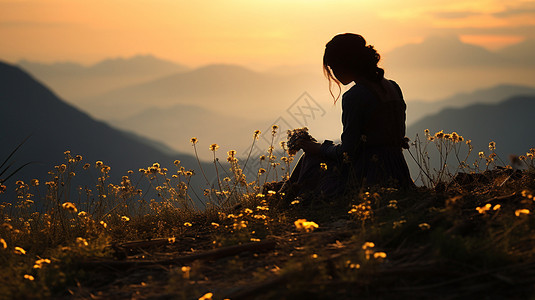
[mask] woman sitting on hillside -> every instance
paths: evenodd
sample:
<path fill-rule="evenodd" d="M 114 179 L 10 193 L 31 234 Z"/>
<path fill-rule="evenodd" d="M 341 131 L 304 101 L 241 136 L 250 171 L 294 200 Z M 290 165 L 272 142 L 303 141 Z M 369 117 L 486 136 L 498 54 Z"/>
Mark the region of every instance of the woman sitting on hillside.
<path fill-rule="evenodd" d="M 339 195 L 349 189 L 357 189 L 364 186 L 376 186 L 403 188 L 414 186 L 402 152 L 403 148 L 408 148 L 408 143 L 405 137 L 405 104 L 400 87 L 393 81 L 384 78 L 384 70 L 377 66 L 380 56 L 372 45 L 367 45 L 363 36 L 347 33 L 338 35 L 326 44 L 323 60 L 324 72 L 329 81 L 330 91 L 334 80 L 340 90 L 340 84 L 356 83 L 342 95 L 342 119 L 343 129 L 340 145 L 327 140 L 321 144 L 312 140 L 302 140 L 297 143 L 305 152 L 297 164 L 290 177 L 281 190 L 294 196 L 310 193 L 331 196 Z"/>

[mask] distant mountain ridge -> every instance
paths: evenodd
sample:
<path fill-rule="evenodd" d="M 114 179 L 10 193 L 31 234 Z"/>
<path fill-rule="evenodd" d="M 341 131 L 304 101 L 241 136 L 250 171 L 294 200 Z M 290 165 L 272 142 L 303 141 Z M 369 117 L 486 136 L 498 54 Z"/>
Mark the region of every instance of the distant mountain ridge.
<path fill-rule="evenodd" d="M 186 66 L 169 61 L 157 58 L 151 55 L 139 55 L 128 58 L 111 58 L 100 61 L 92 65 L 86 66 L 78 63 L 72 62 L 42 63 L 25 60 L 21 60 L 16 64 L 37 76 L 42 75 L 46 72 L 49 75 L 58 76 L 62 75 L 69 76 L 108 76 L 114 74 L 122 74 L 127 75 L 133 72 L 141 72 L 161 74 L 168 73 L 175 73 L 190 70 Z M 72 74 L 77 72 L 80 74 Z"/>
<path fill-rule="evenodd" d="M 42 180 L 46 179 L 47 173 L 53 166 L 64 162 L 64 151 L 68 150 L 75 154 L 79 154 L 84 157 L 84 161 L 92 164 L 99 159 L 112 167 L 112 178 L 116 180 L 126 174 L 127 170 L 134 170 L 151 165 L 155 162 L 159 162 L 164 166 L 171 167 L 174 160 L 179 159 L 186 168 L 197 169 L 196 159 L 191 155 L 177 153 L 171 154 L 170 150 L 161 145 L 154 146 L 148 139 L 140 137 L 134 137 L 130 134 L 117 130 L 102 122 L 96 121 L 86 114 L 65 103 L 43 85 L 17 67 L 0 62 L 0 102 L 2 106 L 0 113 L 0 126 L 3 130 L 0 136 L 0 159 L 4 159 L 15 146 L 26 137 L 30 135 L 29 139 L 16 153 L 14 158 L 19 165 L 31 161 L 36 161 L 40 164 L 32 164 L 23 169 L 16 177 L 21 179 L 28 180 L 37 177 Z M 211 168 L 206 168 L 209 175 Z"/>
<path fill-rule="evenodd" d="M 447 108 L 458 108 L 465 107 L 476 104 L 495 104 L 514 96 L 525 95 L 535 95 L 535 87 L 517 85 L 503 84 L 483 89 L 479 89 L 469 93 L 460 93 L 438 101 L 429 102 L 427 101 L 408 101 L 407 118 L 407 124 L 410 125 L 425 117 L 436 113 Z"/>
<path fill-rule="evenodd" d="M 490 51 L 480 46 L 464 43 L 457 36 L 442 37 L 432 36 L 425 39 L 422 43 L 416 44 L 409 44 L 396 48 L 385 54 L 389 66 L 396 68 L 437 68 L 496 67 L 500 67 L 525 65 L 535 66 L 535 58 L 532 54 L 535 50 L 535 40 L 527 40 L 518 44 L 507 47 L 498 51 Z"/>
<path fill-rule="evenodd" d="M 187 72 L 167 76 L 139 84 L 136 84 L 96 96 L 84 98 L 76 103 L 93 115 L 106 120 L 116 119 L 128 117 L 138 113 L 150 107 L 167 107 L 179 104 L 185 105 L 191 103 L 204 108 L 222 111 L 229 115 L 244 115 L 254 119 L 254 114 L 264 115 L 281 113 L 304 92 L 308 92 L 314 95 L 322 95 L 320 99 L 328 99 L 327 82 L 322 87 L 315 84 L 318 80 L 324 80 L 321 74 L 296 76 L 278 76 L 253 71 L 242 66 L 218 64 L 206 66 Z"/>
<path fill-rule="evenodd" d="M 531 148 L 535 148 L 535 133 L 533 129 L 533 113 L 535 109 L 535 95 L 529 96 L 516 96 L 494 104 L 476 104 L 462 108 L 448 108 L 420 120 L 407 128 L 407 136 L 413 140 L 417 133 L 421 138 L 425 129 L 429 129 L 432 134 L 441 130 L 450 133 L 454 131 L 468 139 L 472 139 L 475 155 L 480 151 L 488 152 L 488 142 L 493 141 L 497 142 L 496 151 L 507 163 L 509 154 L 521 155 L 526 153 Z"/>
<path fill-rule="evenodd" d="M 157 58 L 151 55 L 140 55 L 128 58 L 119 58 L 107 59 L 90 66 L 85 66 L 77 63 L 67 62 L 54 63 L 50 64 L 32 62 L 25 60 L 21 60 L 17 64 L 25 70 L 43 81 L 46 85 L 51 87 L 62 97 L 71 100 L 77 99 L 82 95 L 86 96 L 99 94 L 115 88 L 143 82 L 160 77 L 187 71 L 190 69 L 186 66 L 169 61 Z"/>

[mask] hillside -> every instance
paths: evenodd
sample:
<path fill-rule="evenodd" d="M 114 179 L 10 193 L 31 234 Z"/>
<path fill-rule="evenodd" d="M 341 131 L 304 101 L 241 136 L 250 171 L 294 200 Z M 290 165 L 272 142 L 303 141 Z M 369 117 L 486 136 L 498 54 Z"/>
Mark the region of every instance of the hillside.
<path fill-rule="evenodd" d="M 535 108 L 535 96 L 516 96 L 495 104 L 477 104 L 462 108 L 453 108 L 445 109 L 436 114 L 425 117 L 407 128 L 407 135 L 412 139 L 417 133 L 422 138 L 424 129 L 429 129 L 432 134 L 440 130 L 449 133 L 455 131 L 467 139 L 471 139 L 475 152 L 483 151 L 488 154 L 488 143 L 492 141 L 496 142 L 496 153 L 507 163 L 510 154 L 523 155 L 534 146 L 535 135 L 531 129 L 532 115 Z"/>
<path fill-rule="evenodd" d="M 168 199 L 182 206 L 168 206 L 166 201 L 150 203 L 142 201 L 137 194 L 128 194 L 123 206 L 109 214 L 106 199 L 117 197 L 114 193 L 98 192 L 97 209 L 66 203 L 61 208 L 53 207 L 38 219 L 30 200 L 35 198 L 30 187 L 21 199 L 21 211 L 4 209 L 5 222 L 0 229 L 0 264 L 4 276 L 0 277 L 0 294 L 7 299 L 93 298 L 102 299 L 229 299 L 239 300 L 264 299 L 532 299 L 535 292 L 535 245 L 533 214 L 535 203 L 532 199 L 535 188 L 533 171 L 494 170 L 473 175 L 478 181 L 466 182 L 450 181 L 445 189 L 419 188 L 411 191 L 381 188 L 350 192 L 347 197 L 296 199 L 290 203 L 277 193 L 258 194 L 258 185 L 252 184 L 248 193 L 240 193 L 225 206 L 214 205 L 203 211 L 189 210 L 180 194 Z M 154 175 L 155 188 L 165 188 L 167 181 L 164 176 Z M 63 203 L 61 196 L 47 193 L 54 200 Z M 223 190 L 232 193 L 231 185 Z"/>
<path fill-rule="evenodd" d="M 476 104 L 495 104 L 514 96 L 523 95 L 535 95 L 535 88 L 527 86 L 502 84 L 484 89 L 479 89 L 469 93 L 459 93 L 441 100 L 433 101 L 418 101 L 416 100 L 407 102 L 408 107 L 407 114 L 407 125 L 411 125 L 427 116 L 433 115 L 447 108 L 461 108 Z"/>
<path fill-rule="evenodd" d="M 0 63 L 0 102 L 2 106 L 0 113 L 0 127 L 4 129 L 0 139 L 2 146 L 0 153 L 2 160 L 25 138 L 29 136 L 28 140 L 14 156 L 15 166 L 32 161 L 39 162 L 30 165 L 17 174 L 17 178 L 28 180 L 40 176 L 43 181 L 48 171 L 56 164 L 64 163 L 64 151 L 69 150 L 74 155 L 81 154 L 85 162 L 93 164 L 98 160 L 102 161 L 112 167 L 113 179 L 117 180 L 129 170 L 134 170 L 151 165 L 155 162 L 159 162 L 164 165 L 170 167 L 175 159 L 179 159 L 186 168 L 197 168 L 197 162 L 192 155 L 178 153 L 170 154 L 172 151 L 159 144 L 153 145 L 151 141 L 117 130 L 102 122 L 97 121 L 72 106 L 65 103 L 46 87 L 18 68 L 4 63 Z"/>

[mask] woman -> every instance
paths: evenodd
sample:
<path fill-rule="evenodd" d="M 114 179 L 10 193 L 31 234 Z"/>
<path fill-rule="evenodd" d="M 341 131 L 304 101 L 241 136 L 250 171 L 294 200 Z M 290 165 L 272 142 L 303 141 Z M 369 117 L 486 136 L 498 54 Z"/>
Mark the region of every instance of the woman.
<path fill-rule="evenodd" d="M 340 84 L 356 83 L 342 97 L 342 117 L 343 129 L 340 145 L 327 140 L 321 144 L 312 140 L 301 141 L 299 144 L 305 153 L 300 159 L 283 190 L 293 195 L 311 192 L 315 194 L 320 193 L 326 196 L 338 195 L 351 188 L 358 189 L 363 186 L 412 187 L 413 183 L 402 150 L 409 147 L 405 135 L 405 111 L 406 107 L 401 90 L 395 82 L 384 78 L 384 70 L 377 66 L 380 56 L 372 45 L 366 45 L 365 39 L 357 34 L 346 33 L 337 35 L 326 44 L 323 60 L 324 72 L 329 81 L 329 88 L 336 104 L 338 97 L 335 98 L 332 92 L 332 81 L 336 83 L 340 92 Z"/>

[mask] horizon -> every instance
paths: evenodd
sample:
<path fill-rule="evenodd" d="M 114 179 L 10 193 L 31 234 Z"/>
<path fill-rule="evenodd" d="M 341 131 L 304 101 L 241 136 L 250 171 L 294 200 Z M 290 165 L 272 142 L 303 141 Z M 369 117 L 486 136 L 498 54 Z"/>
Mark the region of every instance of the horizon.
<path fill-rule="evenodd" d="M 311 67 L 315 64 L 322 68 L 321 57 L 317 63 L 310 62 L 296 63 L 296 64 L 281 62 L 277 64 L 261 67 L 257 64 L 241 64 L 238 62 L 229 62 L 219 61 L 207 62 L 199 64 L 188 64 L 188 62 L 174 58 L 167 58 L 157 53 L 152 53 L 148 52 L 144 53 L 139 53 L 120 55 L 122 54 L 105 56 L 93 61 L 87 61 L 71 59 L 44 60 L 32 59 L 24 56 L 14 60 L 6 59 L 0 56 L 0 60 L 12 64 L 17 64 L 24 62 L 46 65 L 75 64 L 87 68 L 92 67 L 104 62 L 110 61 L 131 60 L 137 58 L 148 57 L 169 62 L 183 66 L 192 70 L 215 65 L 230 65 L 243 67 L 258 72 L 266 72 L 276 68 L 285 67 Z M 436 38 L 444 39 L 445 38 L 453 38 L 464 44 L 479 47 L 489 52 L 498 54 L 501 50 L 510 46 L 520 45 L 529 39 L 511 39 L 515 42 L 504 44 L 498 47 L 494 46 L 487 46 L 472 42 L 461 35 L 431 35 L 422 38 L 418 41 L 409 42 L 405 44 L 401 44 L 387 51 L 382 52 L 378 49 L 381 56 L 380 66 L 384 61 L 384 56 L 396 50 L 405 46 L 416 45 L 422 45 L 426 40 Z M 535 40 L 534 38 L 528 40 Z"/>

